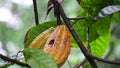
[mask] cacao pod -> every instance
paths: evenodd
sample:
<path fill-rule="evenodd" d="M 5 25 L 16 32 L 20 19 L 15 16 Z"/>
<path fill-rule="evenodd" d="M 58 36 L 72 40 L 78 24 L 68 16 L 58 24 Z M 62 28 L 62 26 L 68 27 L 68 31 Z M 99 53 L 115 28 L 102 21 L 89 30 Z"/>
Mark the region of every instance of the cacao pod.
<path fill-rule="evenodd" d="M 63 65 L 67 58 L 70 52 L 71 45 L 70 38 L 70 33 L 67 28 L 63 25 L 60 25 L 56 27 L 54 31 L 49 37 L 50 38 L 48 38 L 43 50 L 44 51 L 53 57 L 57 63 L 58 67 L 61 67 Z"/>
<path fill-rule="evenodd" d="M 29 48 L 35 48 L 43 50 L 45 44 L 48 38 L 54 30 L 54 28 L 52 27 L 48 29 L 39 34 L 32 42 L 29 46 Z"/>

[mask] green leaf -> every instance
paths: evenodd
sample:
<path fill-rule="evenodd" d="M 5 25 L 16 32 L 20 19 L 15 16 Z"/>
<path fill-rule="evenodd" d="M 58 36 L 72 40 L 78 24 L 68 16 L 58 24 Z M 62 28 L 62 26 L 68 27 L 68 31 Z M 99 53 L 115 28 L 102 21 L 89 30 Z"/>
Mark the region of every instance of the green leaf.
<path fill-rule="evenodd" d="M 85 21 L 84 22 L 82 21 L 80 22 L 80 21 L 74 25 L 74 28 L 77 34 L 84 45 L 86 46 L 86 44 L 87 38 L 86 40 L 87 36 L 86 38 L 87 34 L 87 31 L 88 27 L 83 26 L 81 23 L 84 23 Z M 95 29 L 94 30 L 94 25 L 90 25 L 92 26 L 89 26 L 89 40 L 91 42 L 95 40 L 99 37 L 99 35 Z M 78 46 L 74 39 L 72 39 L 72 46 L 77 47 L 78 47 Z"/>
<path fill-rule="evenodd" d="M 79 20 L 74 26 L 74 28 L 77 34 L 84 45 L 86 45 L 87 41 L 87 37 L 86 33 L 87 35 L 86 29 L 89 28 L 89 37 L 90 47 L 91 47 L 90 49 L 91 53 L 99 57 L 102 57 L 104 54 L 108 46 L 110 39 L 110 30 L 111 18 L 111 14 L 113 14 L 115 12 L 119 11 L 119 9 L 114 10 L 111 12 L 110 12 L 105 13 L 105 12 L 106 10 L 108 11 L 109 9 L 108 8 L 112 9 L 110 8 L 112 7 L 107 5 L 111 4 L 109 3 L 112 1 L 110 0 L 83 0 L 80 2 L 80 6 L 81 5 L 83 9 L 82 10 L 84 11 L 80 12 L 79 17 L 84 16 L 86 16 L 86 19 Z M 104 16 L 99 18 L 100 19 L 95 20 L 94 17 L 95 19 L 94 15 L 95 16 L 98 14 L 98 16 L 100 16 L 99 14 L 102 14 L 101 11 L 104 12 L 105 14 L 106 15 L 102 15 Z M 119 6 L 112 6 L 113 7 L 115 8 Z M 75 43 L 74 44 L 77 48 L 77 44 Z M 106 7 L 105 9 L 104 7 L 105 7 Z M 74 41 L 73 39 L 72 41 Z M 106 6 L 108 6 L 108 7 L 107 7 Z"/>
<path fill-rule="evenodd" d="M 82 7 L 84 9 L 91 15 L 93 16 L 97 14 L 101 9 L 107 6 L 111 3 L 111 0 L 82 0 L 80 4 Z"/>
<path fill-rule="evenodd" d="M 57 65 L 55 61 L 51 56 L 46 53 L 45 53 L 41 50 L 40 50 L 33 48 L 27 48 L 23 51 L 25 58 L 25 59 L 27 63 L 28 64 L 32 67 L 30 68 L 52 68 L 50 67 L 54 68 L 57 68 Z"/>
<path fill-rule="evenodd" d="M 120 12 L 116 13 L 115 13 L 112 18 L 112 23 L 116 23 L 120 25 Z"/>
<path fill-rule="evenodd" d="M 27 34 L 26 35 L 25 40 L 26 38 L 24 45 L 25 48 L 27 48 L 30 44 L 36 37 L 37 36 L 45 30 L 51 27 L 55 27 L 56 25 L 56 21 L 49 21 L 51 22 L 46 22 L 33 27 L 30 29 L 29 30 Z"/>
<path fill-rule="evenodd" d="M 86 37 L 87 39 L 86 35 L 87 37 L 87 31 L 86 31 L 88 27 L 85 26 L 81 23 L 87 23 L 87 22 L 80 20 L 82 21 L 80 21 L 73 26 L 77 34 L 84 45 L 86 46 Z M 95 30 L 93 25 L 89 26 L 89 34 L 90 38 L 89 39 L 91 43 L 93 41 L 100 36 L 98 34 L 96 31 L 97 30 Z M 78 47 L 78 46 L 74 39 L 72 37 L 72 46 L 77 47 Z"/>
<path fill-rule="evenodd" d="M 106 50 L 108 47 L 110 39 L 110 33 L 108 33 L 108 34 L 100 36 L 98 37 L 100 38 L 98 38 L 94 41 L 90 43 L 90 50 L 93 55 L 100 57 L 102 57 L 106 51 Z"/>
<path fill-rule="evenodd" d="M 109 33 L 111 21 L 111 17 L 109 16 L 106 17 L 101 19 L 94 23 L 94 27 L 98 34 L 101 35 L 105 35 Z"/>
<path fill-rule="evenodd" d="M 81 21 L 80 23 L 76 23 L 73 27 L 75 30 L 81 41 L 85 44 L 86 40 L 86 29 L 84 25 L 83 27 L 83 23 L 85 22 Z M 72 46 L 77 47 L 78 47 L 78 46 L 73 37 L 72 38 Z"/>
<path fill-rule="evenodd" d="M 90 42 L 90 44 L 91 50 L 90 48 L 91 53 L 99 57 L 102 57 L 106 51 L 106 50 L 108 47 L 110 39 L 110 31 L 111 17 L 109 16 L 106 17 L 101 19 L 94 23 L 92 29 L 95 29 L 96 32 L 95 33 L 97 32 L 96 36 L 97 38 L 93 40 L 95 41 Z M 91 34 L 93 35 L 89 37 L 92 38 L 94 37 L 94 31 L 93 34 L 92 33 L 92 31 L 90 31 L 91 33 L 89 34 Z M 98 35 L 97 36 L 97 34 L 98 34 Z"/>
<path fill-rule="evenodd" d="M 97 32 L 94 27 L 94 24 L 90 26 L 89 29 L 89 42 L 91 42 L 95 40 L 100 36 Z"/>
<path fill-rule="evenodd" d="M 115 5 L 120 5 L 120 0 L 114 0 Z"/>
<path fill-rule="evenodd" d="M 94 27 L 94 25 L 93 25 L 96 21 L 91 18 L 88 18 L 84 19 L 80 19 L 77 23 L 73 25 L 73 27 L 75 30 L 80 39 L 85 46 L 86 46 L 86 33 L 87 35 L 86 31 L 89 27 L 89 30 L 90 42 L 94 41 L 97 37 L 98 38 L 99 35 L 98 34 Z M 86 16 L 86 10 L 85 12 L 84 8 L 78 16 L 79 17 Z M 72 39 L 72 46 L 77 47 L 78 47 L 78 46 L 74 39 Z"/>

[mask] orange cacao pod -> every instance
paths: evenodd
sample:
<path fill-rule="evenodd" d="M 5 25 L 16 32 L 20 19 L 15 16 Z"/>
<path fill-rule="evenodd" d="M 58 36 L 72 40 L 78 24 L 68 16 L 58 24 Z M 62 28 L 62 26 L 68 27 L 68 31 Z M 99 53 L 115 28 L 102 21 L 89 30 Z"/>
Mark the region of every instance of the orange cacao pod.
<path fill-rule="evenodd" d="M 44 51 L 53 57 L 57 63 L 58 67 L 62 66 L 66 60 L 70 52 L 71 45 L 70 47 L 71 44 L 70 39 L 70 33 L 67 28 L 63 25 L 59 25 L 61 26 L 57 26 L 54 31 L 49 37 L 50 38 L 48 38 L 43 50 Z"/>

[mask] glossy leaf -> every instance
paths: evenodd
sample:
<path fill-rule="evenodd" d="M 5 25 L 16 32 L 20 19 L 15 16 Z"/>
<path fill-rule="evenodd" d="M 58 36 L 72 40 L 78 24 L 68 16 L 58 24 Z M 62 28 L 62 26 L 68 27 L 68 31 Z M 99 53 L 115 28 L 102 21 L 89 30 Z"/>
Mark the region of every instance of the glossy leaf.
<path fill-rule="evenodd" d="M 89 29 L 89 41 L 91 42 L 95 40 L 99 37 L 99 35 L 96 30 L 93 23 L 91 26 L 90 24 L 89 28 L 86 26 L 85 25 L 86 23 L 90 23 L 84 20 L 79 20 L 81 21 L 77 21 L 79 22 L 75 24 L 74 27 L 75 30 L 80 39 L 85 46 L 86 46 L 86 42 L 87 38 L 86 40 L 87 36 L 86 38 L 87 34 L 87 29 Z M 73 46 L 77 47 L 78 46 L 76 42 L 73 40 L 75 39 L 72 39 L 72 43 L 73 43 L 75 44 Z M 73 41 L 74 41 L 74 42 L 73 42 Z"/>
<path fill-rule="evenodd" d="M 83 43 L 85 46 L 86 42 L 86 27 L 87 21 L 86 23 L 85 19 L 80 19 L 82 20 L 78 20 L 73 26 L 73 27 L 80 39 Z M 83 10 L 78 14 L 78 17 L 86 16 L 86 12 L 87 11 Z M 72 38 L 71 42 L 72 40 L 72 46 L 77 47 L 78 47 L 78 46 L 73 37 Z"/>
<path fill-rule="evenodd" d="M 112 23 L 116 23 L 120 25 L 120 12 L 118 12 L 114 14 L 112 18 Z"/>
<path fill-rule="evenodd" d="M 90 46 L 91 50 L 90 48 L 91 53 L 97 56 L 102 57 L 103 56 L 105 52 L 108 47 L 109 42 L 110 38 L 110 31 L 109 33 L 110 29 L 111 18 L 112 17 L 109 16 L 105 17 L 96 21 L 91 18 L 87 18 L 87 19 L 80 20 L 74 25 L 76 32 L 78 35 L 80 39 L 84 44 L 85 46 L 87 42 L 85 41 L 87 41 L 86 36 L 86 28 L 89 28 L 89 38 Z M 80 16 L 84 16 L 85 14 L 86 13 L 82 14 L 84 13 L 80 14 Z M 101 52 L 100 51 L 101 49 L 102 51 Z M 100 53 L 100 54 L 99 55 L 99 51 Z"/>
<path fill-rule="evenodd" d="M 89 27 L 89 37 L 90 35 L 89 41 L 91 42 L 98 38 L 99 36 L 97 32 L 94 27 L 94 24 L 93 23 L 97 22 L 95 21 L 91 18 L 87 19 L 82 19 L 77 22 L 73 27 L 75 30 L 80 39 L 83 43 L 85 46 L 86 44 L 86 33 L 87 35 L 86 31 Z M 82 10 L 82 11 L 79 15 L 79 17 L 86 16 L 86 11 Z M 72 42 L 75 44 L 73 46 L 77 47 L 78 46 L 75 41 L 74 39 L 71 40 L 75 42 Z"/>
<path fill-rule="evenodd" d="M 50 67 L 54 68 L 57 68 L 57 65 L 53 58 L 46 53 L 45 53 L 42 51 L 37 49 L 31 48 L 27 48 L 23 51 L 25 58 L 25 59 L 27 63 L 28 64 L 32 67 L 30 68 L 52 68 Z"/>
<path fill-rule="evenodd" d="M 93 16 L 97 14 L 101 9 L 107 6 L 111 3 L 112 0 L 82 0 L 80 4 L 82 7 L 84 9 L 91 15 Z"/>
<path fill-rule="evenodd" d="M 104 18 L 99 20 L 98 21 L 94 23 L 94 27 L 98 34 L 101 35 L 105 35 L 109 33 L 110 28 L 111 20 L 110 16 L 108 16 Z"/>
<path fill-rule="evenodd" d="M 92 54 L 96 56 L 101 57 L 105 54 L 106 50 L 108 47 L 110 39 L 110 33 L 107 34 L 102 36 L 101 36 L 97 39 L 94 41 L 90 43 L 90 50 Z"/>
<path fill-rule="evenodd" d="M 73 27 L 75 30 L 81 41 L 85 44 L 86 40 L 86 29 L 83 25 L 82 27 L 82 23 L 84 23 L 82 20 L 81 23 L 76 23 Z M 78 46 L 73 37 L 72 38 L 72 46 L 77 47 L 78 47 Z"/>

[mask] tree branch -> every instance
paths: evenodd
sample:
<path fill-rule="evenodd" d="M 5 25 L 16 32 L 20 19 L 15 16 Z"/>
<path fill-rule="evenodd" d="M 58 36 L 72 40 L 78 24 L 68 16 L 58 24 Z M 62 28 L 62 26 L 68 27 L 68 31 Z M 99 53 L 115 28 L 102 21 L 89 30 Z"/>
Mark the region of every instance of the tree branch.
<path fill-rule="evenodd" d="M 120 65 L 120 60 L 119 62 L 117 61 L 112 61 L 104 59 L 94 56 L 90 54 L 87 56 L 91 56 L 90 57 L 102 62 L 111 64 L 115 64 Z"/>
<path fill-rule="evenodd" d="M 14 63 L 19 65 L 25 67 L 31 68 L 28 64 L 17 61 L 18 60 L 11 59 L 8 57 L 4 56 L 1 54 L 0 53 L 0 58 L 6 61 Z"/>
<path fill-rule="evenodd" d="M 97 66 L 92 57 L 91 59 L 90 57 L 86 55 L 90 53 L 89 52 L 84 46 L 78 36 L 70 23 L 70 21 L 67 17 L 63 9 L 60 4 L 61 3 L 56 2 L 61 6 L 58 7 L 60 12 L 60 14 L 64 21 L 66 25 L 70 31 L 72 35 L 76 41 L 76 42 L 79 46 L 81 50 L 85 56 L 88 61 L 89 61 L 93 68 L 97 68 Z"/>
<path fill-rule="evenodd" d="M 38 25 L 39 24 L 38 13 L 36 0 L 33 0 L 34 13 L 35 17 L 35 24 Z"/>

